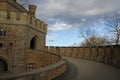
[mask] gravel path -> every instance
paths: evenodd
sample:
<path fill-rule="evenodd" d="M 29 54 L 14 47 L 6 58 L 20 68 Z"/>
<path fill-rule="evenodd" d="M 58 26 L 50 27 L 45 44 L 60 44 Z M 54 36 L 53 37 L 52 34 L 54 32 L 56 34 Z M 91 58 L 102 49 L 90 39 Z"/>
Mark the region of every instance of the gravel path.
<path fill-rule="evenodd" d="M 67 57 L 63 57 L 68 60 L 68 67 L 64 74 L 63 74 L 57 78 L 53 80 L 120 80 L 120 68 L 117 68 L 107 64 L 97 62 L 93 61 L 80 59 Z"/>

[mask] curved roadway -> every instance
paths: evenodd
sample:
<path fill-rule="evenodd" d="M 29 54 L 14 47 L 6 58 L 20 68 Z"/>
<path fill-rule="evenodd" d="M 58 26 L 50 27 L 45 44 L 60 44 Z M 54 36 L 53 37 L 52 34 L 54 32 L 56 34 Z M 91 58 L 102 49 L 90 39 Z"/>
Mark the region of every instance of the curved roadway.
<path fill-rule="evenodd" d="M 119 68 L 106 64 L 93 61 L 80 59 L 68 57 L 63 57 L 68 60 L 68 67 L 64 74 L 62 74 L 62 75 L 55 79 L 53 80 L 120 80 L 120 68 Z"/>

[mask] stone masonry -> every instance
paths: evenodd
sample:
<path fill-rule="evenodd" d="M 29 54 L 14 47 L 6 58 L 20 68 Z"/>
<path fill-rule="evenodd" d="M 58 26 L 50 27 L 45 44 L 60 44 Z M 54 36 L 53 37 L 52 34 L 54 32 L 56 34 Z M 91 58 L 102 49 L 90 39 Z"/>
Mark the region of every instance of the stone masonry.
<path fill-rule="evenodd" d="M 17 0 L 0 0 L 0 65 L 1 71 L 0 69 L 0 74 L 5 72 L 12 73 L 16 73 L 25 71 L 26 65 L 30 63 L 32 65 L 33 64 L 35 65 L 37 63 L 32 63 L 31 62 L 27 63 L 25 63 L 25 51 L 23 50 L 28 49 L 43 50 L 45 46 L 46 36 L 47 28 L 47 24 L 46 24 L 38 19 L 37 20 L 35 16 L 36 6 L 34 5 L 29 5 L 29 10 L 26 9 L 22 6 L 15 1 Z M 32 57 L 31 55 L 30 57 Z M 36 55 L 37 57 L 37 54 Z"/>

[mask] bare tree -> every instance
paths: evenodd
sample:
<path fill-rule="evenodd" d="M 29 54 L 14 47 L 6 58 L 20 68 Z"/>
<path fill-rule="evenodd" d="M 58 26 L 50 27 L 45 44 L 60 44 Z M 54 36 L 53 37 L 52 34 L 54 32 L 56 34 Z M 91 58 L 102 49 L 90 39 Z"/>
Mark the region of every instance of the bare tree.
<path fill-rule="evenodd" d="M 106 39 L 101 37 L 95 36 L 91 36 L 89 39 L 84 41 L 83 44 L 85 46 L 99 46 L 105 44 L 106 40 Z"/>
<path fill-rule="evenodd" d="M 85 41 L 89 41 L 89 38 L 92 36 L 97 36 L 96 32 L 95 32 L 94 28 L 91 28 L 91 26 L 87 26 L 85 25 L 84 27 L 80 27 L 80 37 L 81 37 L 85 39 Z M 85 46 L 84 43 L 85 42 L 81 43 Z"/>
<path fill-rule="evenodd" d="M 85 27 L 80 27 L 80 37 L 82 37 L 86 40 L 87 40 L 92 36 L 97 36 L 96 32 L 95 32 L 94 28 L 93 28 L 90 26 L 83 26 Z"/>
<path fill-rule="evenodd" d="M 119 14 L 115 13 L 112 19 L 108 20 L 106 24 L 108 27 L 109 33 L 110 31 L 113 35 L 114 33 L 114 38 L 113 39 L 115 40 L 115 44 L 118 45 L 120 41 L 120 12 Z"/>
<path fill-rule="evenodd" d="M 98 46 L 104 44 L 106 41 L 106 39 L 99 36 L 93 26 L 84 26 L 86 27 L 81 27 L 80 30 L 80 37 L 84 38 L 85 40 L 80 44 L 83 46 Z"/>

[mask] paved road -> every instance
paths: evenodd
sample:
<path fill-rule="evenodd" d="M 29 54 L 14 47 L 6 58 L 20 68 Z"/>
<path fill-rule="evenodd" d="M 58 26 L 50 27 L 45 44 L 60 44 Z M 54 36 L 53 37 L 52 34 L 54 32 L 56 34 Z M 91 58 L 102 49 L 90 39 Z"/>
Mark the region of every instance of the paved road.
<path fill-rule="evenodd" d="M 79 59 L 67 57 L 63 57 L 68 60 L 68 67 L 65 73 L 59 77 L 54 80 L 120 80 L 120 68 L 117 68 L 107 64 L 97 62 L 88 60 Z"/>

